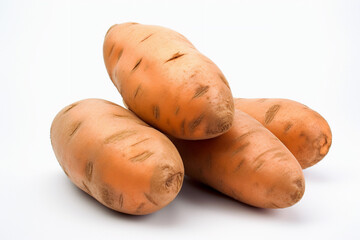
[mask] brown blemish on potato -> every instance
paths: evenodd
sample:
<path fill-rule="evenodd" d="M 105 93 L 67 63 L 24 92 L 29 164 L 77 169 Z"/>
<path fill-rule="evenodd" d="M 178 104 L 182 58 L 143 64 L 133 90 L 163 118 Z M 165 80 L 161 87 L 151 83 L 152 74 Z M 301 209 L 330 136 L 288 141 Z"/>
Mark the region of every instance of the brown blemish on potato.
<path fill-rule="evenodd" d="M 68 108 L 64 110 L 63 114 L 67 113 L 67 112 L 79 104 L 77 103 L 73 103 L 75 104 L 71 104 Z"/>
<path fill-rule="evenodd" d="M 299 178 L 300 179 L 296 179 L 294 182 L 294 183 L 298 188 L 302 189 L 304 186 L 303 179 Z"/>
<path fill-rule="evenodd" d="M 124 200 L 123 194 L 121 193 L 119 197 L 119 207 L 122 208 Z"/>
<path fill-rule="evenodd" d="M 71 130 L 69 135 L 70 137 L 72 136 L 77 132 L 82 123 L 83 122 L 77 122 L 73 124 L 72 123 Z"/>
<path fill-rule="evenodd" d="M 133 162 L 142 162 L 149 158 L 149 157 L 155 153 L 149 151 L 145 151 L 141 153 L 136 155 L 136 156 L 130 158 L 129 160 Z"/>
<path fill-rule="evenodd" d="M 234 115 L 228 115 L 220 119 L 218 119 L 206 129 L 206 133 L 209 135 L 213 135 L 225 132 L 226 131 L 232 126 L 232 116 Z"/>
<path fill-rule="evenodd" d="M 178 193 L 181 187 L 183 179 L 183 174 L 182 172 L 178 172 L 173 168 L 167 165 L 163 166 L 159 166 L 155 167 L 151 180 L 150 184 L 151 188 L 151 192 L 155 194 L 172 193 Z"/>
<path fill-rule="evenodd" d="M 328 135 L 324 134 L 321 134 L 317 140 L 317 145 L 319 146 L 318 150 L 319 149 L 318 155 L 322 157 L 323 157 L 328 153 L 331 143 L 330 141 L 329 143 L 329 139 Z"/>
<path fill-rule="evenodd" d="M 137 133 L 133 130 L 124 130 L 122 131 L 117 132 L 106 138 L 105 137 L 104 144 L 106 144 L 115 143 L 126 138 L 131 136 Z"/>
<path fill-rule="evenodd" d="M 134 146 L 146 141 L 150 139 L 151 138 L 146 138 L 144 139 L 139 141 L 131 145 L 132 146 Z"/>
<path fill-rule="evenodd" d="M 268 99 L 264 98 L 261 98 L 257 100 L 258 103 L 262 103 L 266 101 Z"/>
<path fill-rule="evenodd" d="M 235 173 L 240 170 L 238 169 L 242 169 L 241 168 L 244 163 L 246 159 L 244 158 L 242 159 L 241 159 L 235 168 L 233 172 Z"/>
<path fill-rule="evenodd" d="M 276 105 L 271 106 L 267 111 L 265 114 L 265 123 L 266 125 L 271 123 L 271 121 L 272 121 L 279 110 L 280 109 L 280 105 L 276 104 Z"/>
<path fill-rule="evenodd" d="M 139 92 L 141 88 L 141 84 L 139 84 L 135 91 L 133 99 L 134 98 L 135 99 Z"/>
<path fill-rule="evenodd" d="M 255 133 L 256 132 L 263 130 L 263 127 L 259 128 L 256 128 L 251 130 L 246 133 L 243 134 L 233 140 L 233 142 L 236 142 L 241 141 L 251 135 Z"/>
<path fill-rule="evenodd" d="M 142 61 L 142 57 L 141 59 L 139 59 L 131 71 L 132 72 L 133 72 L 137 69 L 138 69 L 139 66 Z"/>
<path fill-rule="evenodd" d="M 111 114 L 114 116 L 112 117 L 121 118 L 126 118 L 133 119 L 133 116 L 129 115 L 115 114 Z"/>
<path fill-rule="evenodd" d="M 115 42 L 111 47 L 110 51 L 108 55 L 108 57 L 110 57 L 113 51 L 115 44 Z"/>
<path fill-rule="evenodd" d="M 157 206 L 159 205 L 156 203 L 156 202 L 149 194 L 145 193 L 144 194 L 144 195 L 148 201 Z"/>
<path fill-rule="evenodd" d="M 101 191 L 101 198 L 104 203 L 109 206 L 112 206 L 114 201 L 112 195 L 108 189 L 109 188 L 102 188 Z"/>
<path fill-rule="evenodd" d="M 84 181 L 82 181 L 83 187 L 84 187 L 86 192 L 91 195 L 92 195 L 91 191 L 90 190 L 87 185 L 86 185 Z"/>
<path fill-rule="evenodd" d="M 199 86 L 195 91 L 195 93 L 193 97 L 192 98 L 192 99 L 200 97 L 206 93 L 207 91 L 208 93 L 209 87 L 210 86 Z"/>
<path fill-rule="evenodd" d="M 173 56 L 164 62 L 166 63 L 170 61 L 172 61 L 185 55 L 186 54 L 180 54 L 182 53 L 178 52 L 174 54 L 173 55 Z"/>
<path fill-rule="evenodd" d="M 180 107 L 178 105 L 175 110 L 174 114 L 177 115 L 180 109 Z"/>
<path fill-rule="evenodd" d="M 259 160 L 258 159 L 257 164 L 254 169 L 255 172 L 260 170 L 263 165 L 265 162 L 264 160 Z"/>
<path fill-rule="evenodd" d="M 197 126 L 199 126 L 199 125 L 203 119 L 204 118 L 204 114 L 201 114 L 200 116 L 195 119 L 191 122 L 189 124 L 189 131 L 192 132 L 194 131 Z"/>
<path fill-rule="evenodd" d="M 144 42 L 146 40 L 151 37 L 154 33 L 152 33 L 150 34 L 141 40 L 140 43 Z"/>
<path fill-rule="evenodd" d="M 286 134 L 290 129 L 293 125 L 293 124 L 289 122 L 290 123 L 287 123 L 286 127 L 285 125 L 284 133 Z"/>
<path fill-rule="evenodd" d="M 281 207 L 274 203 L 275 202 L 270 202 L 270 207 L 273 208 L 281 208 Z"/>
<path fill-rule="evenodd" d="M 117 59 L 117 63 L 119 61 L 123 53 L 123 49 L 121 49 L 118 54 Z"/>
<path fill-rule="evenodd" d="M 255 170 L 255 171 L 259 170 L 260 167 L 264 164 L 264 160 L 260 159 L 266 154 L 280 149 L 277 147 L 269 149 L 268 150 L 262 153 L 256 157 L 253 161 L 253 163 L 256 163 Z"/>
<path fill-rule="evenodd" d="M 137 213 L 139 213 L 144 206 L 146 204 L 144 202 L 142 203 L 137 207 L 136 212 Z"/>
<path fill-rule="evenodd" d="M 160 106 L 156 105 L 154 106 L 153 107 L 153 115 L 156 120 L 158 120 L 160 116 L 160 112 L 159 107 Z"/>
<path fill-rule="evenodd" d="M 85 168 L 85 175 L 88 181 L 90 182 L 92 178 L 93 168 L 93 163 L 92 161 L 88 161 Z"/>
<path fill-rule="evenodd" d="M 272 158 L 279 158 L 284 157 L 288 155 L 286 152 L 280 151 L 278 152 L 276 152 L 273 156 Z"/>
<path fill-rule="evenodd" d="M 220 73 L 218 74 L 223 83 L 230 89 L 229 83 L 228 82 L 225 77 L 222 73 Z"/>
<path fill-rule="evenodd" d="M 250 145 L 250 142 L 246 142 L 242 144 L 233 151 L 232 156 L 233 156 L 242 151 L 248 146 Z"/>

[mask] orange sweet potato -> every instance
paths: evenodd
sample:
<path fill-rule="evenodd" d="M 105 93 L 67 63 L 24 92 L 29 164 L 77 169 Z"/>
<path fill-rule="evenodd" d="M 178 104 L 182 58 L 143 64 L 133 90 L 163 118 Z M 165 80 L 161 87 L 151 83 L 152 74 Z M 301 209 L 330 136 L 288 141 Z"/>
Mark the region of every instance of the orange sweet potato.
<path fill-rule="evenodd" d="M 175 145 L 178 149 L 183 160 L 185 168 L 185 174 L 212 187 L 225 194 L 244 203 L 254 206 L 264 208 L 283 208 L 291 206 L 297 202 L 302 198 L 304 192 L 305 186 L 304 178 L 301 167 L 298 162 L 288 149 L 268 130 L 257 121 L 248 115 L 235 109 L 235 115 L 233 127 L 229 131 L 222 135 L 213 139 L 194 141 L 189 141 L 176 139 L 172 139 Z"/>
<path fill-rule="evenodd" d="M 75 185 L 96 199 L 105 206 L 120 212 L 137 215 L 141 215 L 151 213 L 164 207 L 176 197 L 182 185 L 184 173 L 183 163 L 177 150 L 168 138 L 158 131 L 150 127 L 128 110 L 108 101 L 97 99 L 88 99 L 77 102 L 66 107 L 59 112 L 53 121 L 51 128 L 51 142 L 57 159 L 66 174 Z"/>
<path fill-rule="evenodd" d="M 245 112 L 257 120 L 273 133 L 277 137 L 281 140 L 284 144 L 293 154 L 296 157 L 303 169 L 312 166 L 321 160 L 328 152 L 332 142 L 332 134 L 329 126 L 326 120 L 319 114 L 313 110 L 302 104 L 288 99 L 250 99 L 238 98 L 233 100 L 235 101 L 235 108 Z"/>
<path fill-rule="evenodd" d="M 103 51 L 105 64 L 110 78 L 121 94 L 126 105 L 143 120 L 167 134 L 183 139 L 208 139 L 219 135 L 227 131 L 231 126 L 233 119 L 234 108 L 232 96 L 228 83 L 220 69 L 209 59 L 203 55 L 182 35 L 165 27 L 145 25 L 134 23 L 125 23 L 112 26 L 107 32 L 104 42 Z"/>

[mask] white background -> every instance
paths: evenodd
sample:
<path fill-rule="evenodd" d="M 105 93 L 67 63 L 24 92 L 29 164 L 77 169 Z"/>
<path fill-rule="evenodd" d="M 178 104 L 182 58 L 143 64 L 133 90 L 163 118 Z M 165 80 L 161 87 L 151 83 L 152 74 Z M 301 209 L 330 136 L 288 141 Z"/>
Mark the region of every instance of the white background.
<path fill-rule="evenodd" d="M 360 195 L 359 123 L 360 119 L 360 1 L 322 1 L 274 0 L 224 1 L 97 1 L 2 1 L 0 3 L 0 147 L 0 239 L 359 239 Z M 232 88 L 233 95 L 239 97 L 279 97 L 297 100 L 316 110 L 328 120 L 333 132 L 333 144 L 328 155 L 320 163 L 304 172 L 306 179 L 306 190 L 303 199 L 293 207 L 279 210 L 266 210 L 253 208 L 237 202 L 186 178 L 179 196 L 167 207 L 151 215 L 139 217 L 126 215 L 109 210 L 75 187 L 66 177 L 57 163 L 50 144 L 49 131 L 52 119 L 61 108 L 75 101 L 86 98 L 102 98 L 119 103 L 123 101 L 108 77 L 103 63 L 102 46 L 104 35 L 112 24 L 127 21 L 161 25 L 174 29 L 186 36 L 203 53 L 209 57 L 222 69 Z"/>

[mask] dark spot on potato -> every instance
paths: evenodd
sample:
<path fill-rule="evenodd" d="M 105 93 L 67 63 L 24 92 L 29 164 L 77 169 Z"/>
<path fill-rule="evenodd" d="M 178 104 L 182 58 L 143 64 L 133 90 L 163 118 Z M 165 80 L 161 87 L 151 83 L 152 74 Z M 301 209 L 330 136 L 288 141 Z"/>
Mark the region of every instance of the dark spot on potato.
<path fill-rule="evenodd" d="M 69 107 L 65 109 L 63 113 L 64 115 L 66 113 L 73 108 L 79 104 L 77 103 L 75 103 L 73 104 L 69 105 L 71 106 L 67 106 Z"/>
<path fill-rule="evenodd" d="M 233 151 L 232 156 L 233 156 L 242 151 L 245 149 L 246 149 L 246 147 L 250 145 L 250 142 L 246 142 L 242 144 Z"/>
<path fill-rule="evenodd" d="M 166 63 L 170 61 L 172 61 L 185 55 L 186 54 L 180 54 L 182 53 L 178 52 L 174 54 L 173 55 L 173 56 L 164 62 Z"/>
<path fill-rule="evenodd" d="M 197 98 L 203 96 L 207 91 L 208 93 L 209 87 L 210 86 L 200 86 L 195 90 L 194 97 L 193 95 L 192 99 Z"/>
<path fill-rule="evenodd" d="M 298 202 L 301 198 L 303 194 L 303 189 L 295 191 L 293 194 L 291 194 L 290 198 L 291 196 L 292 203 L 294 203 Z"/>
<path fill-rule="evenodd" d="M 216 119 L 214 123 L 209 125 L 207 129 L 206 128 L 206 132 L 208 135 L 212 135 L 222 133 L 226 131 L 232 126 L 232 123 L 233 115 L 228 115 L 220 119 Z"/>
<path fill-rule="evenodd" d="M 156 105 L 154 106 L 153 107 L 153 115 L 156 120 L 158 120 L 160 116 L 160 112 L 159 107 L 160 106 Z"/>
<path fill-rule="evenodd" d="M 113 51 L 115 44 L 115 42 L 111 47 L 109 52 L 108 57 L 110 57 Z"/>
<path fill-rule="evenodd" d="M 102 188 L 101 191 L 101 198 L 104 203 L 109 206 L 112 206 L 113 202 L 114 202 L 113 197 L 109 190 L 107 189 L 109 188 Z"/>
<path fill-rule="evenodd" d="M 112 117 L 121 118 L 133 119 L 133 116 L 129 115 L 117 114 L 111 114 L 114 116 Z"/>
<path fill-rule="evenodd" d="M 138 69 L 139 66 L 142 61 L 142 57 L 141 59 L 139 59 L 131 71 L 133 72 L 137 69 Z"/>
<path fill-rule="evenodd" d="M 286 127 L 285 125 L 284 133 L 287 133 L 293 125 L 293 124 L 289 122 L 290 123 L 287 123 Z"/>
<path fill-rule="evenodd" d="M 263 130 L 263 127 L 259 128 L 256 128 L 249 131 L 241 135 L 233 140 L 233 142 L 236 142 L 244 140 L 244 139 L 253 134 L 256 132 L 260 132 L 259 131 Z"/>
<path fill-rule="evenodd" d="M 200 116 L 195 119 L 191 122 L 189 124 L 189 130 L 191 134 L 195 129 L 195 128 L 199 126 L 204 117 L 204 114 L 201 114 Z"/>
<path fill-rule="evenodd" d="M 85 168 L 85 174 L 88 181 L 90 182 L 92 178 L 93 168 L 93 163 L 92 161 L 88 161 Z"/>
<path fill-rule="evenodd" d="M 261 98 L 257 100 L 258 103 L 262 103 L 266 101 L 268 99 L 264 98 Z"/>
<path fill-rule="evenodd" d="M 82 123 L 83 122 L 78 122 L 74 123 L 71 127 L 71 130 L 69 135 L 70 137 L 74 135 L 76 133 L 80 127 Z"/>
<path fill-rule="evenodd" d="M 145 196 L 148 201 L 157 206 L 159 205 L 156 203 L 156 202 L 149 194 L 145 193 L 144 194 Z"/>
<path fill-rule="evenodd" d="M 155 194 L 155 197 L 157 194 L 170 193 L 178 193 L 181 187 L 183 180 L 183 172 L 179 172 L 170 166 L 166 165 L 162 166 L 159 166 L 155 167 L 152 178 L 151 179 L 151 192 Z"/>
<path fill-rule="evenodd" d="M 84 181 L 82 181 L 83 186 L 86 192 L 91 195 L 92 194 L 90 190 L 87 185 L 86 185 Z"/>
<path fill-rule="evenodd" d="M 141 153 L 136 155 L 136 156 L 130 158 L 129 160 L 133 162 L 142 162 L 149 158 L 149 157 L 155 153 L 149 151 L 145 151 Z"/>
<path fill-rule="evenodd" d="M 119 207 L 122 208 L 124 200 L 123 195 L 124 194 L 120 194 L 119 199 Z"/>
<path fill-rule="evenodd" d="M 150 34 L 141 40 L 140 43 L 143 42 L 152 36 L 154 33 L 152 33 Z"/>
<path fill-rule="evenodd" d="M 141 84 L 139 84 L 135 91 L 133 99 L 134 98 L 135 99 L 139 92 L 141 88 Z"/>
<path fill-rule="evenodd" d="M 134 146 L 146 141 L 150 139 L 151 138 L 147 138 L 143 139 L 131 145 L 132 146 Z"/>
<path fill-rule="evenodd" d="M 279 206 L 273 202 L 271 202 L 270 205 L 271 208 L 282 208 Z"/>
<path fill-rule="evenodd" d="M 265 123 L 266 125 L 271 123 L 271 121 L 272 121 L 279 110 L 280 109 L 280 105 L 276 105 L 278 104 L 271 106 L 267 111 L 265 114 Z"/>
<path fill-rule="evenodd" d="M 258 160 L 256 165 L 254 169 L 255 172 L 261 169 L 261 168 L 265 162 L 264 160 Z"/>
<path fill-rule="evenodd" d="M 239 171 L 246 160 L 245 158 L 242 158 L 239 162 L 235 168 L 233 172 L 235 173 L 235 172 Z"/>
<path fill-rule="evenodd" d="M 181 107 L 177 106 L 174 113 L 176 114 L 174 115 L 177 115 L 180 109 L 180 108 Z"/>
<path fill-rule="evenodd" d="M 136 131 L 132 130 L 125 130 L 117 132 L 106 138 L 105 137 L 104 144 L 108 144 L 115 143 L 133 135 L 137 133 Z"/>
<path fill-rule="evenodd" d="M 277 152 L 273 155 L 272 159 L 273 157 L 273 159 L 278 158 L 282 158 L 287 156 L 289 155 L 285 152 L 281 151 Z"/>
<path fill-rule="evenodd" d="M 136 212 L 137 213 L 139 213 L 142 209 L 144 207 L 145 203 L 144 202 L 142 203 L 137 207 Z"/>
<path fill-rule="evenodd" d="M 117 59 L 117 63 L 119 61 L 123 53 L 123 49 L 121 49 L 118 54 Z"/>
<path fill-rule="evenodd" d="M 294 183 L 298 188 L 302 189 L 304 185 L 303 181 L 300 177 L 298 180 L 297 178 L 294 182 Z"/>
<path fill-rule="evenodd" d="M 272 148 L 267 150 L 256 157 L 253 161 L 254 164 L 256 164 L 255 167 L 255 171 L 259 170 L 262 165 L 264 164 L 264 160 L 261 158 L 265 155 L 269 153 L 274 151 L 278 151 L 280 149 L 276 147 L 274 148 Z"/>
<path fill-rule="evenodd" d="M 223 83 L 230 89 L 229 83 L 228 82 L 225 77 L 222 73 L 219 73 L 219 76 Z"/>

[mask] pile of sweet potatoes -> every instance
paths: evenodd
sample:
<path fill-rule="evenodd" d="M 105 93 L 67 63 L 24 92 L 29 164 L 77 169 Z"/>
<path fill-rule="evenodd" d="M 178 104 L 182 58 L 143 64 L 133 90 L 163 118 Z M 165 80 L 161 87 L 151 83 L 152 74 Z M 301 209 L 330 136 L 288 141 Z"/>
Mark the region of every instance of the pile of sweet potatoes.
<path fill-rule="evenodd" d="M 251 99 L 233 98 L 228 82 L 221 71 L 210 59 L 203 55 L 182 35 L 166 28 L 132 23 L 112 25 L 105 37 L 103 51 L 105 64 L 110 78 L 120 93 L 128 109 L 103 99 L 86 99 L 67 106 L 58 113 L 51 126 L 51 142 L 57 159 L 65 173 L 74 184 L 106 206 L 120 212 L 138 215 L 149 214 L 162 208 L 174 200 L 181 188 L 185 174 L 243 203 L 262 208 L 283 208 L 291 206 L 302 198 L 305 188 L 304 176 L 302 170 L 315 164 L 327 154 L 332 140 L 331 131 L 325 119 L 305 105 L 287 99 Z"/>

